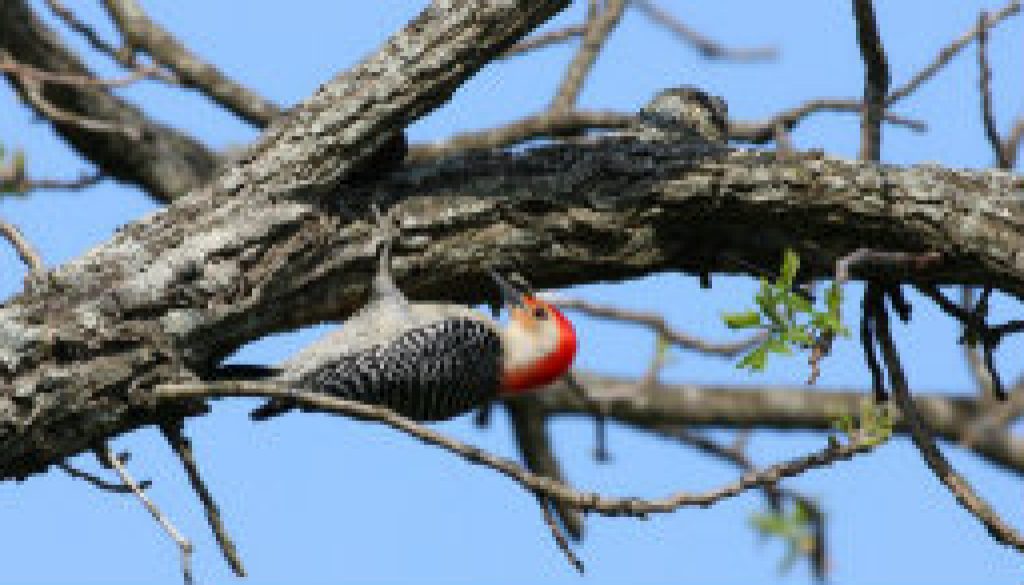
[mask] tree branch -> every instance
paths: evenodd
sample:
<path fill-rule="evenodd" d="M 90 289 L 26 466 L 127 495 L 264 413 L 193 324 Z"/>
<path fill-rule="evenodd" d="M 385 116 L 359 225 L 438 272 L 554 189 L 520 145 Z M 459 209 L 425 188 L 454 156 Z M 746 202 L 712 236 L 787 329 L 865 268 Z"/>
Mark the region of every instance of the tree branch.
<path fill-rule="evenodd" d="M 113 454 L 109 448 L 105 446 L 100 449 L 99 454 L 104 465 L 114 469 L 120 478 L 123 484 L 129 487 L 131 491 L 143 505 L 153 518 L 172 539 L 180 549 L 183 577 L 185 585 L 193 585 L 192 561 L 193 545 L 170 521 L 149 498 L 130 474 L 117 456 Z"/>
<path fill-rule="evenodd" d="M 650 0 L 631 0 L 629 1 L 655 23 L 664 27 L 695 49 L 702 56 L 709 59 L 720 59 L 738 61 L 776 60 L 779 51 L 772 47 L 735 48 L 725 46 L 705 36 L 696 30 L 688 26 Z"/>
<path fill-rule="evenodd" d="M 889 375 L 890 384 L 895 401 L 901 409 L 912 440 L 928 466 L 937 478 L 966 510 L 978 519 L 998 542 L 1024 553 L 1024 538 L 1001 518 L 974 490 L 966 479 L 959 474 L 942 454 L 924 423 L 917 414 L 916 406 L 910 395 L 906 377 L 891 335 L 888 322 L 889 318 L 880 295 L 876 299 L 872 311 L 879 344 Z"/>
<path fill-rule="evenodd" d="M 372 184 L 348 185 L 334 201 L 394 203 L 407 239 L 396 251 L 395 274 L 412 297 L 478 302 L 485 298 L 488 266 L 529 265 L 531 279 L 543 288 L 673 269 L 699 273 L 773 271 L 782 247 L 793 247 L 801 256 L 808 278 L 832 275 L 834 261 L 851 250 L 884 240 L 905 251 L 940 251 L 943 259 L 926 271 L 886 272 L 887 278 L 917 282 L 988 283 L 1018 295 L 1024 288 L 1024 270 L 1015 261 L 1024 243 L 1024 217 L 1007 195 L 1024 188 L 1024 179 L 1008 175 L 919 167 L 901 170 L 800 154 L 779 162 L 771 153 L 704 149 L 698 146 L 609 137 L 515 153 L 493 153 L 411 166 Z M 124 229 L 112 241 L 50 274 L 54 277 L 0 308 L 0 328 L 10 332 L 0 350 L 4 387 L 21 390 L 0 395 L 0 477 L 25 472 L 72 455 L 101 438 L 166 416 L 145 406 L 146 387 L 204 370 L 243 343 L 266 333 L 346 316 L 363 301 L 373 262 L 369 222 L 349 220 L 329 206 L 295 200 L 281 182 L 301 190 L 315 173 L 293 185 L 271 170 L 280 160 L 273 156 L 257 169 L 260 154 L 232 165 L 210 188 Z M 56 355 L 75 355 L 71 362 L 52 358 Z"/>
<path fill-rule="evenodd" d="M 805 386 L 782 387 L 682 384 L 657 384 L 644 393 L 636 392 L 636 380 L 590 374 L 576 373 L 586 394 L 581 398 L 578 391 L 561 384 L 529 397 L 548 417 L 567 416 L 591 417 L 596 408 L 613 421 L 643 428 L 666 425 L 813 431 L 831 431 L 837 418 L 845 414 L 857 414 L 864 400 L 870 400 L 870 391 L 860 390 L 838 391 Z M 914 398 L 917 410 L 928 425 L 939 437 L 952 442 L 960 442 L 963 433 L 979 414 L 986 410 L 987 403 L 972 397 L 937 393 Z M 1018 474 L 1024 474 L 1024 439 L 1005 432 L 983 434 L 972 446 L 973 452 L 993 463 Z M 908 429 L 900 411 L 894 413 L 895 433 L 906 433 Z"/>
<path fill-rule="evenodd" d="M 737 496 L 750 489 L 773 485 L 785 478 L 794 476 L 869 452 L 878 445 L 872 441 L 853 442 L 847 445 L 831 444 L 824 449 L 753 472 L 746 473 L 739 479 L 716 489 L 698 493 L 678 492 L 662 498 L 650 499 L 606 497 L 596 493 L 578 491 L 563 483 L 530 472 L 510 460 L 498 457 L 471 445 L 466 444 L 403 417 L 383 407 L 340 399 L 329 395 L 294 391 L 271 384 L 238 381 L 209 384 L 184 384 L 164 385 L 155 389 L 152 396 L 157 401 L 174 401 L 223 397 L 257 397 L 286 399 L 304 408 L 346 416 L 354 419 L 378 422 L 402 432 L 424 443 L 441 448 L 471 463 L 489 468 L 508 477 L 528 491 L 553 501 L 559 501 L 584 513 L 591 512 L 613 517 L 621 516 L 642 518 L 652 514 L 670 513 L 684 507 L 708 507 L 722 500 Z"/>
<path fill-rule="evenodd" d="M 236 548 L 225 527 L 217 504 L 202 478 L 189 440 L 184 433 L 183 422 L 179 420 L 161 424 L 161 430 L 165 438 L 183 465 L 190 484 L 203 505 L 205 514 L 222 554 L 235 575 L 239 577 L 246 577 L 246 572 Z"/>
<path fill-rule="evenodd" d="M 50 118 L 35 104 L 37 113 L 50 121 L 56 131 L 80 153 L 94 163 L 102 174 L 140 187 L 158 201 L 169 201 L 182 195 L 210 178 L 218 161 L 214 154 L 191 137 L 147 118 L 141 110 L 112 94 L 110 88 L 97 85 L 47 85 L 40 89 L 42 99 L 57 109 L 85 119 L 98 120 L 113 126 L 138 129 L 138 134 L 132 137 L 86 128 L 65 119 Z M 0 3 L 0 50 L 5 51 L 17 62 L 42 71 L 79 78 L 95 78 L 78 57 L 62 44 L 56 34 L 40 21 L 24 0 L 6 0 Z M 34 86 L 17 75 L 8 73 L 7 78 L 23 98 L 28 99 Z"/>
<path fill-rule="evenodd" d="M 569 65 L 550 107 L 551 113 L 563 113 L 572 110 L 576 103 L 584 83 L 608 37 L 622 18 L 626 5 L 626 0 L 605 0 L 602 7 L 588 20 L 581 44 Z"/>
<path fill-rule="evenodd" d="M 860 156 L 861 160 L 876 161 L 880 160 L 881 144 L 881 127 L 886 106 L 885 102 L 890 82 L 889 71 L 871 0 L 853 0 L 853 9 L 857 27 L 857 37 L 865 67 L 864 96 L 864 107 L 861 124 L 861 141 Z"/>
<path fill-rule="evenodd" d="M 280 108 L 249 89 L 232 80 L 214 66 L 193 53 L 171 34 L 150 19 L 139 3 L 134 0 L 104 0 L 104 5 L 120 30 L 130 51 L 141 49 L 174 72 L 183 85 L 196 89 L 224 108 L 257 127 L 264 127 L 280 114 Z"/>

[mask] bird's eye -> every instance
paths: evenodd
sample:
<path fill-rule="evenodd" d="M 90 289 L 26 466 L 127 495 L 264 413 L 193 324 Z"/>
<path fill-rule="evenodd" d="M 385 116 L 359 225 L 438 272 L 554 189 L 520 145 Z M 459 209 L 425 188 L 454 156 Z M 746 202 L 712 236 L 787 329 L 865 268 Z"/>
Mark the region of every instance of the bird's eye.
<path fill-rule="evenodd" d="M 535 307 L 533 314 L 536 319 L 542 320 L 546 319 L 548 315 L 546 310 L 542 307 Z"/>

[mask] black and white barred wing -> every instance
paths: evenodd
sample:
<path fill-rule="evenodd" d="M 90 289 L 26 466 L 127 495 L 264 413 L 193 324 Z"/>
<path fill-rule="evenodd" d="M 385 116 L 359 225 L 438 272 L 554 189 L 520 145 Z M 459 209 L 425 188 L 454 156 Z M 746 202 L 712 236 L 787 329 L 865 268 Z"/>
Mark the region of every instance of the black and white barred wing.
<path fill-rule="evenodd" d="M 425 421 L 443 420 L 459 415 L 494 400 L 500 383 L 502 354 L 501 338 L 492 326 L 472 318 L 452 317 L 407 330 L 389 341 L 330 360 L 299 378 L 297 386 L 302 389 L 328 393 L 339 397 L 388 407 L 411 419 Z"/>

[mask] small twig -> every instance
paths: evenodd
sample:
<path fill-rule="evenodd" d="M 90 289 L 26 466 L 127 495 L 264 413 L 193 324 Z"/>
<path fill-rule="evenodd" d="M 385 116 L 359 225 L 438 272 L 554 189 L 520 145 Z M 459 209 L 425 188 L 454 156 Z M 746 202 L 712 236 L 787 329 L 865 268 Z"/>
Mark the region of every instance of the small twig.
<path fill-rule="evenodd" d="M 941 49 L 932 62 L 921 70 L 903 85 L 893 90 L 886 99 L 886 105 L 890 105 L 905 98 L 911 94 L 943 68 L 961 51 L 980 34 L 983 28 L 992 29 L 1006 19 L 1019 13 L 1021 6 L 1019 0 L 1014 0 L 997 12 L 989 17 L 984 26 L 977 25 Z"/>
<path fill-rule="evenodd" d="M 75 14 L 58 0 L 44 0 L 51 11 L 67 24 L 69 28 L 83 36 L 86 40 L 94 49 L 117 59 L 119 53 L 117 48 L 103 40 L 95 30 L 76 17 Z"/>
<path fill-rule="evenodd" d="M 121 77 L 101 79 L 84 75 L 57 73 L 38 69 L 28 65 L 14 61 L 6 52 L 0 50 L 0 71 L 11 73 L 20 77 L 25 80 L 50 83 L 61 85 L 106 87 L 111 88 L 123 87 L 137 82 L 141 80 L 161 77 L 162 72 L 158 68 L 150 66 L 139 66 L 135 68 L 128 74 Z"/>
<path fill-rule="evenodd" d="M 680 348 L 704 354 L 713 355 L 729 358 L 739 355 L 764 341 L 766 334 L 762 332 L 736 342 L 714 342 L 705 340 L 674 329 L 660 315 L 649 313 L 602 305 L 579 299 L 553 298 L 552 302 L 560 308 L 578 311 L 587 315 L 609 320 L 643 325 L 651 329 L 666 341 Z"/>
<path fill-rule="evenodd" d="M 31 244 L 24 236 L 16 226 L 0 219 L 0 233 L 12 246 L 31 273 L 40 273 L 45 271 L 45 265 L 40 255 Z"/>
<path fill-rule="evenodd" d="M 549 529 L 556 543 L 566 559 L 575 570 L 582 574 L 584 573 L 584 566 L 582 562 L 574 553 L 567 538 L 559 526 L 557 520 L 554 516 L 549 505 L 549 501 L 543 495 L 535 494 L 545 522 Z"/>
<path fill-rule="evenodd" d="M 1001 402 L 991 403 L 966 424 L 960 440 L 961 444 L 967 448 L 972 449 L 983 439 L 985 435 L 993 431 L 1004 427 L 1024 414 L 1024 378 L 1020 378 L 1008 394 L 1008 400 Z"/>
<path fill-rule="evenodd" d="M 889 70 L 883 45 L 879 33 L 873 6 L 872 0 L 853 0 L 853 10 L 857 28 L 857 38 L 865 68 L 864 95 L 864 107 L 861 123 L 861 136 L 860 159 L 870 161 L 880 161 L 882 121 L 886 107 L 885 103 L 890 81 Z"/>
<path fill-rule="evenodd" d="M 126 484 L 110 482 L 97 476 L 76 468 L 66 462 L 58 462 L 57 467 L 72 477 L 85 481 L 94 487 L 103 491 L 122 494 L 132 494 L 132 488 Z M 149 489 L 152 485 L 152 481 L 148 480 L 142 480 L 138 485 L 140 489 L 144 490 Z"/>
<path fill-rule="evenodd" d="M 1006 153 L 1010 163 L 1010 169 L 1016 165 L 1019 149 L 1024 139 L 1024 116 L 1020 116 L 1008 132 L 1003 149 Z"/>
<path fill-rule="evenodd" d="M 249 89 L 232 80 L 216 67 L 192 52 L 173 35 L 150 19 L 137 0 L 104 0 L 103 4 L 123 36 L 128 50 L 140 49 L 150 55 L 154 61 L 162 64 L 172 71 L 183 85 L 196 89 L 229 111 L 257 127 L 263 127 L 280 114 L 280 108 Z"/>
<path fill-rule="evenodd" d="M 73 191 L 82 190 L 95 185 L 105 177 L 101 173 L 83 174 L 75 179 L 38 179 L 21 176 L 12 176 L 5 172 L 5 169 L 0 168 L 0 199 L 4 196 L 5 192 L 20 194 L 41 190 L 64 190 Z"/>
<path fill-rule="evenodd" d="M 25 98 L 44 115 L 55 121 L 71 124 L 90 131 L 109 133 L 120 133 L 136 140 L 141 139 L 141 133 L 138 128 L 85 117 L 63 110 L 49 102 L 42 94 L 40 82 L 36 80 L 23 79 Z"/>
<path fill-rule="evenodd" d="M 781 130 L 789 132 L 811 115 L 824 112 L 843 113 L 861 113 L 864 108 L 863 102 L 855 99 L 821 98 L 807 101 L 793 108 L 785 110 L 763 122 L 730 122 L 729 133 L 730 139 L 760 144 L 774 140 Z M 882 116 L 885 122 L 894 125 L 904 127 L 916 132 L 923 132 L 927 130 L 927 123 L 885 111 Z"/>
<path fill-rule="evenodd" d="M 174 540 L 181 552 L 181 561 L 184 583 L 189 585 L 193 583 L 191 559 L 193 548 L 192 543 L 180 533 L 177 529 L 149 498 L 128 472 L 121 460 L 107 447 L 103 446 L 97 453 L 102 457 L 101 461 L 107 466 L 115 470 L 124 485 L 128 486 L 150 514 L 160 525 L 167 534 Z"/>
<path fill-rule="evenodd" d="M 992 394 L 999 400 L 1006 400 L 1005 387 L 994 363 L 994 352 L 1005 336 L 1024 331 L 1024 320 L 1014 320 L 998 325 L 988 325 L 987 320 L 987 302 L 980 301 L 974 310 L 969 311 L 947 298 L 933 285 L 918 285 L 917 290 L 934 301 L 939 308 L 962 324 L 965 332 L 963 337 L 968 338 L 975 336 L 982 346 L 983 362 L 991 379 Z"/>
<path fill-rule="evenodd" d="M 552 443 L 547 428 L 547 421 L 542 411 L 529 401 L 530 400 L 508 400 L 504 402 L 519 450 L 527 469 L 536 474 L 545 476 L 563 483 L 565 478 L 558 460 L 553 452 Z M 583 538 L 584 520 L 579 512 L 563 503 L 552 502 L 554 509 L 571 536 L 577 540 Z"/>
<path fill-rule="evenodd" d="M 203 505 L 205 514 L 222 554 L 236 576 L 245 578 L 246 572 L 236 548 L 225 527 L 218 507 L 212 495 L 203 480 L 196 462 L 189 439 L 185 436 L 182 420 L 162 424 L 160 428 L 165 438 L 176 454 L 184 467 L 191 486 Z"/>
<path fill-rule="evenodd" d="M 888 395 L 886 391 L 884 374 L 876 352 L 876 346 L 874 326 L 871 315 L 877 308 L 878 304 L 885 301 L 880 289 L 870 281 L 865 290 L 862 302 L 862 312 L 860 333 L 862 346 L 865 358 L 872 380 L 872 390 L 875 402 L 880 404 L 888 401 Z"/>
<path fill-rule="evenodd" d="M 922 420 L 910 395 L 907 380 L 889 328 L 888 318 L 884 306 L 872 312 L 878 340 L 889 375 L 890 386 L 895 400 L 910 431 L 912 440 L 928 466 L 936 477 L 952 494 L 963 507 L 983 524 L 991 536 L 999 542 L 1024 553 L 1024 539 L 995 512 L 986 501 L 977 495 L 969 483 L 952 466 L 942 454 Z"/>
<path fill-rule="evenodd" d="M 988 29 L 986 25 L 989 19 L 987 12 L 982 11 L 979 16 L 977 43 L 978 49 L 979 83 L 979 89 L 982 120 L 985 134 L 992 147 L 998 168 L 1011 169 L 1011 163 L 1003 141 L 998 132 L 993 111 L 991 89 L 991 78 L 992 74 L 987 54 Z"/>
<path fill-rule="evenodd" d="M 705 36 L 682 22 L 650 0 L 631 0 L 632 4 L 636 7 L 655 23 L 664 27 L 669 30 L 700 53 L 704 57 L 710 59 L 721 59 L 738 61 L 775 60 L 778 56 L 778 49 L 771 47 L 736 48 L 727 47 Z"/>
<path fill-rule="evenodd" d="M 525 117 L 519 120 L 496 128 L 459 134 L 438 142 L 414 145 L 409 148 L 408 160 L 419 160 L 449 156 L 476 150 L 482 150 L 512 146 L 532 139 L 571 136 L 577 136 L 588 130 L 597 129 L 614 129 L 625 128 L 635 121 L 635 116 L 615 112 L 601 111 L 571 111 L 559 113 L 549 112 Z"/>
<path fill-rule="evenodd" d="M 508 48 L 500 57 L 505 58 L 519 55 L 553 45 L 563 43 L 578 37 L 582 36 L 586 29 L 586 25 L 574 25 L 560 29 L 535 35 L 517 43 Z"/>
<path fill-rule="evenodd" d="M 426 443 L 443 449 L 462 458 L 470 463 L 490 468 L 518 483 L 523 489 L 556 502 L 562 502 L 585 513 L 590 512 L 612 517 L 646 517 L 652 514 L 670 513 L 684 507 L 708 507 L 722 500 L 738 496 L 748 490 L 775 484 L 784 478 L 791 477 L 869 452 L 877 446 L 873 441 L 858 441 L 845 445 L 831 444 L 823 449 L 753 472 L 743 474 L 740 478 L 719 488 L 699 493 L 680 492 L 658 499 L 606 497 L 596 493 L 579 491 L 566 484 L 530 472 L 511 460 L 499 457 L 418 424 L 384 407 L 345 400 L 328 395 L 294 391 L 276 384 L 235 381 L 209 384 L 191 383 L 160 385 L 151 394 L 152 400 L 173 401 L 202 398 L 243 397 L 286 398 L 301 407 L 362 420 L 379 422 Z"/>
<path fill-rule="evenodd" d="M 609 35 L 619 22 L 625 10 L 626 0 L 607 0 L 602 10 L 588 19 L 581 44 L 569 65 L 550 107 L 551 112 L 560 113 L 572 110 L 582 89 L 584 83 Z"/>

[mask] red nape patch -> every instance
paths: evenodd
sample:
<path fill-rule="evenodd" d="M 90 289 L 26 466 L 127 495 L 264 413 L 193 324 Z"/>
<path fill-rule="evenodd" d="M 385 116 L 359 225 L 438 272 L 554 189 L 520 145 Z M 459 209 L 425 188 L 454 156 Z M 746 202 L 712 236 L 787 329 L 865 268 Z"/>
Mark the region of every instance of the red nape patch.
<path fill-rule="evenodd" d="M 559 332 L 559 341 L 554 351 L 530 366 L 507 372 L 503 376 L 501 390 L 506 393 L 519 393 L 549 384 L 569 370 L 577 350 L 577 341 L 575 332 L 571 322 L 558 310 L 553 307 L 548 307 L 556 322 Z"/>

